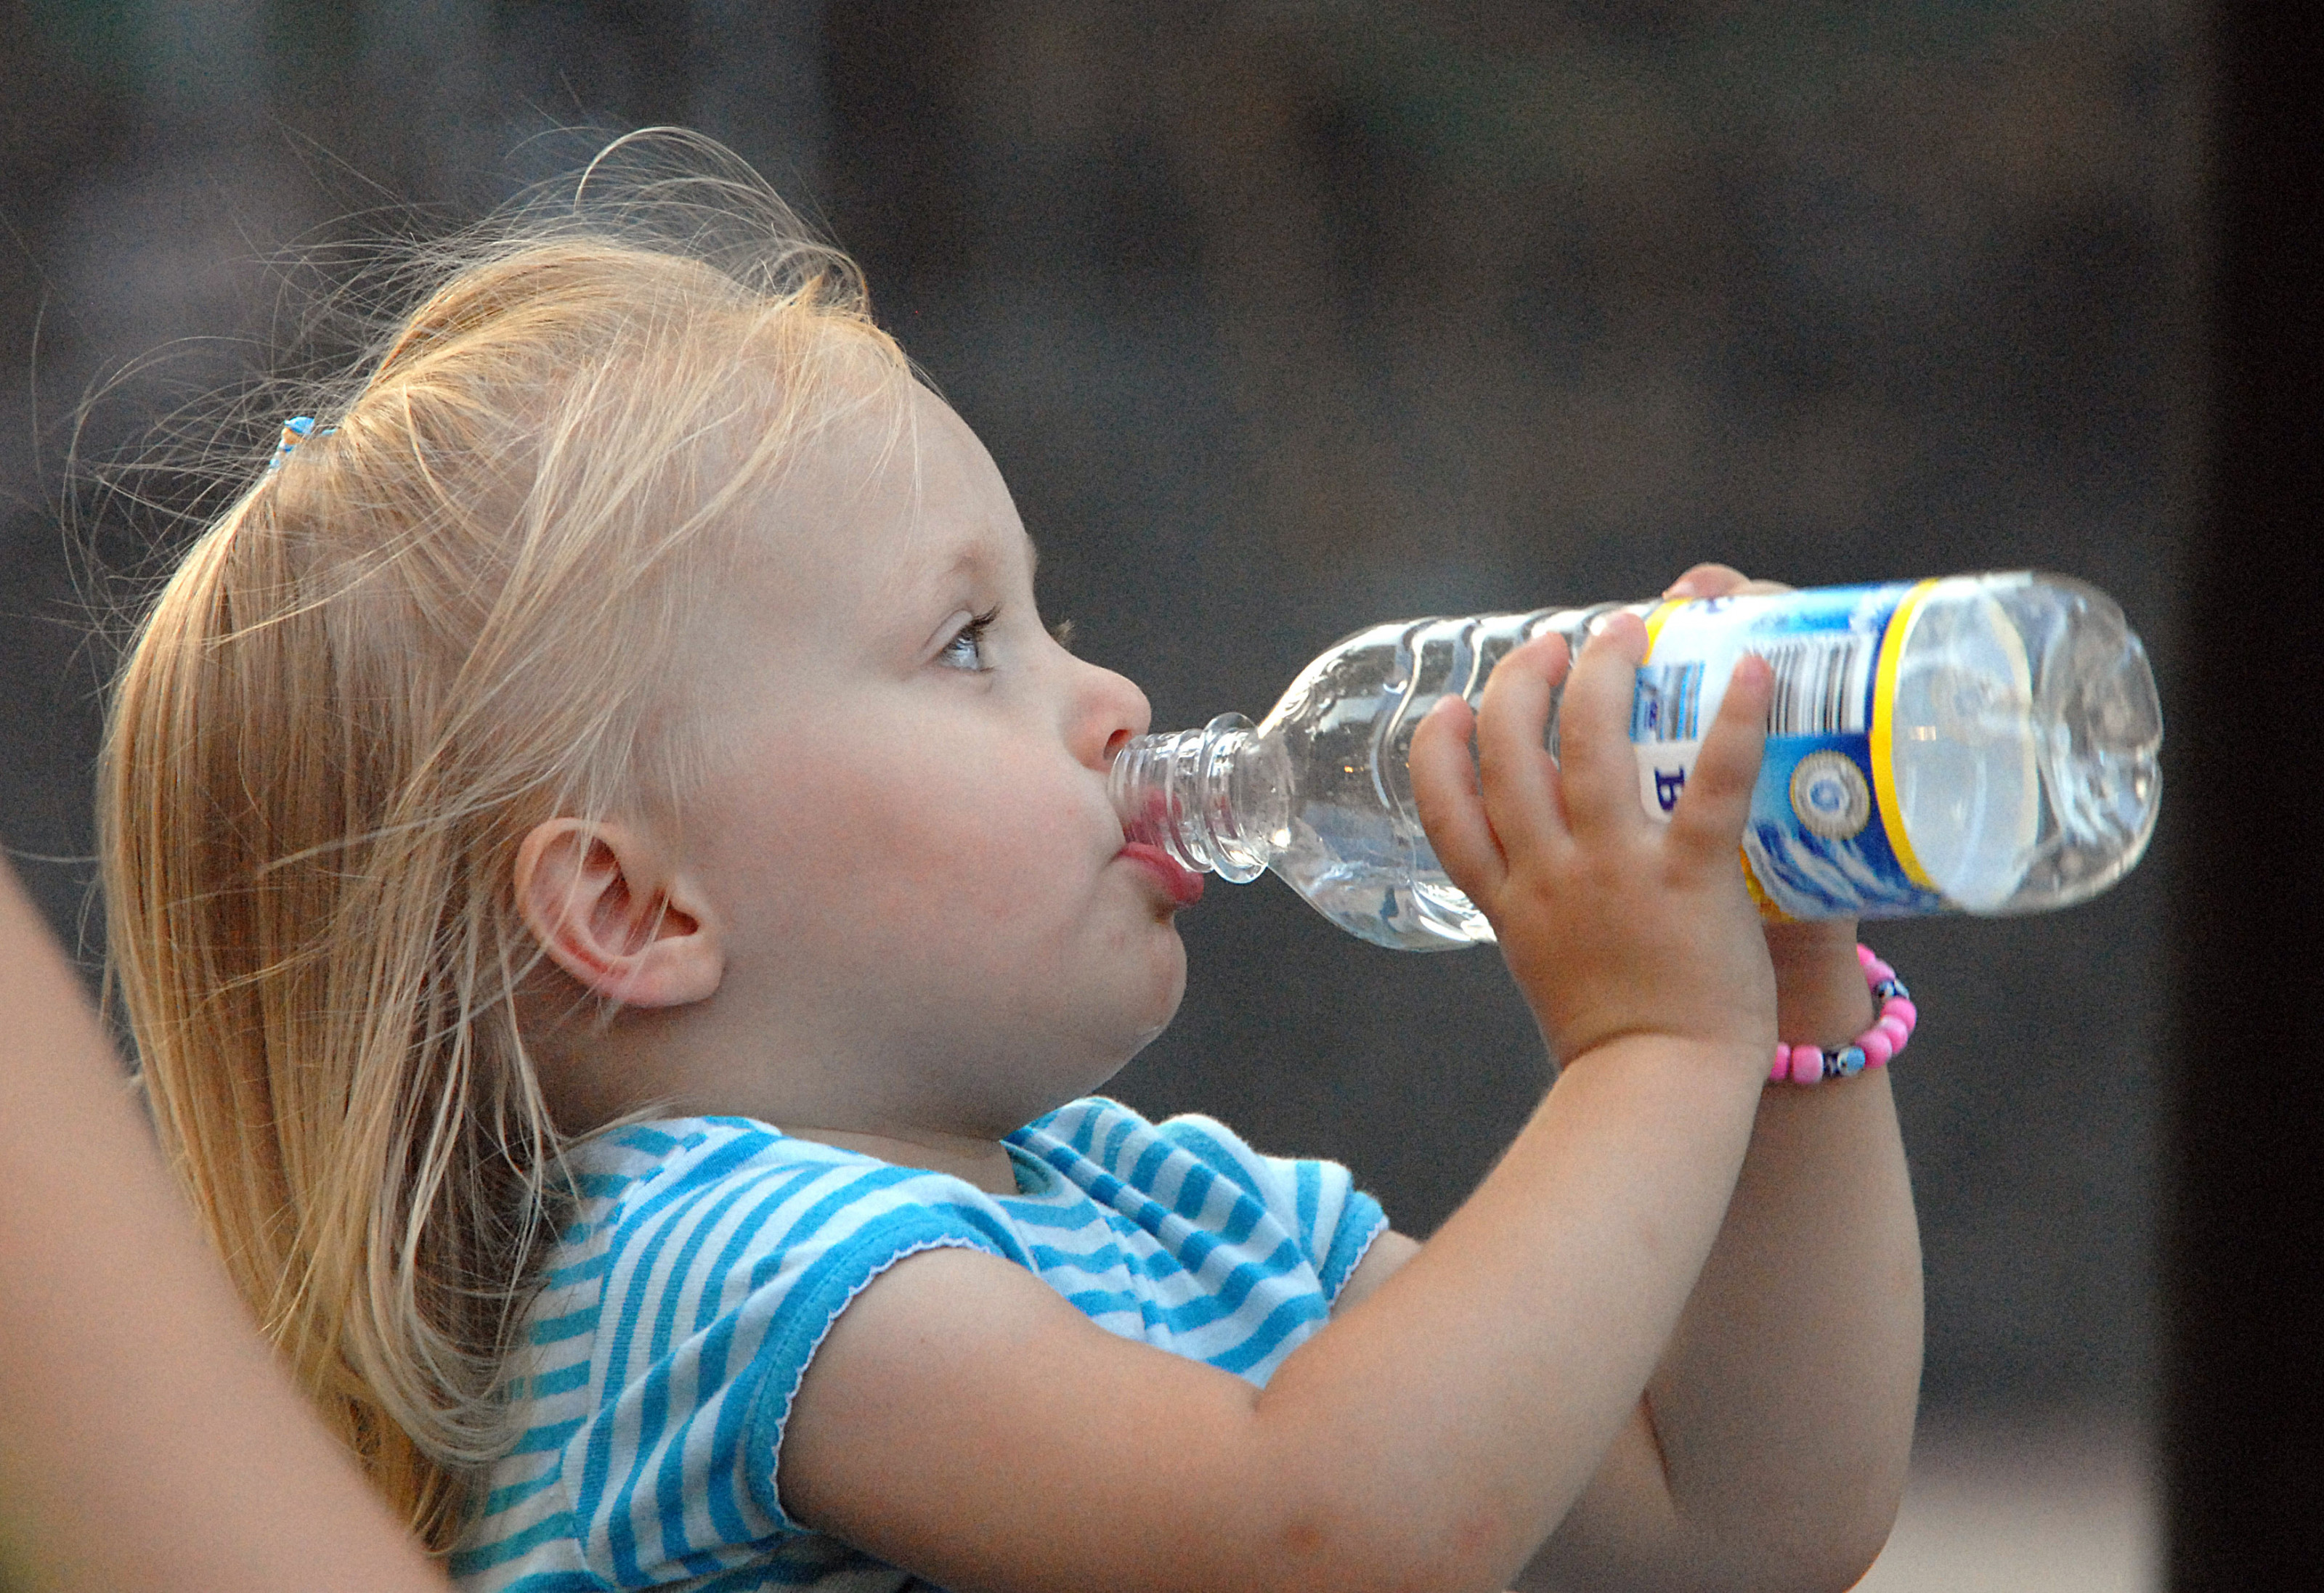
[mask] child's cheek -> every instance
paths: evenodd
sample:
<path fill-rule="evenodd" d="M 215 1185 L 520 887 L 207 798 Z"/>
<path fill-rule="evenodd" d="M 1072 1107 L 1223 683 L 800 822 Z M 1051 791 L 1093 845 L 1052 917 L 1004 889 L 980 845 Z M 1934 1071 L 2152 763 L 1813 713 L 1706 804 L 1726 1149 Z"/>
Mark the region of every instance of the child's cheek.
<path fill-rule="evenodd" d="M 831 769 L 813 806 L 819 820 L 792 835 L 788 846 L 839 912 L 923 932 L 931 917 L 964 934 L 981 923 L 987 931 L 1027 914 L 1045 861 L 1036 840 L 1040 826 L 1024 822 L 1017 794 L 995 790 L 916 760 L 877 769 Z"/>
<path fill-rule="evenodd" d="M 728 893 L 738 927 L 783 944 L 816 944 L 844 959 L 947 955 L 939 947 L 1034 950 L 1023 941 L 1067 914 L 1056 898 L 1077 868 L 1093 871 L 1119 833 L 1099 790 L 1052 749 L 982 727 L 850 710 L 862 704 L 838 704 L 814 723 L 792 721 L 742 758 L 706 815 L 715 889 Z"/>

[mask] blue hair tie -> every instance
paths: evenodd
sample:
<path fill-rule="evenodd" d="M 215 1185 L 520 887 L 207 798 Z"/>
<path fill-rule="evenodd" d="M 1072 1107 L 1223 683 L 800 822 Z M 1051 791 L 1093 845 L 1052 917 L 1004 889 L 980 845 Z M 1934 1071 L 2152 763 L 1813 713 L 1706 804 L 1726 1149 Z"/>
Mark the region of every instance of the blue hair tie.
<path fill-rule="evenodd" d="M 317 435 L 315 419 L 309 416 L 298 416 L 284 423 L 278 445 L 266 469 L 269 474 L 280 469 L 299 444 L 312 435 Z M 323 428 L 319 435 L 328 436 L 338 429 L 335 427 Z"/>

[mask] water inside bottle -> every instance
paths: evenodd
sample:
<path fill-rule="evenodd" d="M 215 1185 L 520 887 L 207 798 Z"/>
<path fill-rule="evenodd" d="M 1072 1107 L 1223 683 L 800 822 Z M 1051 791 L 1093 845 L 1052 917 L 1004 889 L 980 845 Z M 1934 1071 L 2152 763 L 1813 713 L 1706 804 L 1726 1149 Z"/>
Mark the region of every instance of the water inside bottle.
<path fill-rule="evenodd" d="M 2033 678 L 2024 644 L 2009 615 L 1992 596 L 1964 583 L 1960 592 L 1948 592 L 1942 583 L 1913 617 L 1897 673 L 1893 768 L 1904 829 L 1928 879 L 1950 900 L 1970 911 L 1992 911 L 2006 901 L 2022 881 L 2040 825 L 2039 780 L 2033 722 Z"/>
<path fill-rule="evenodd" d="M 1955 578 L 1939 584 L 1914 618 L 1904 645 L 1896 685 L 1893 762 L 1902 822 L 1924 872 L 1953 905 L 1974 913 L 2058 908 L 2089 898 L 2120 878 L 2142 856 L 2158 810 L 2160 712 L 2143 649 L 2115 606 L 2094 590 L 2063 578 L 2015 575 Z"/>

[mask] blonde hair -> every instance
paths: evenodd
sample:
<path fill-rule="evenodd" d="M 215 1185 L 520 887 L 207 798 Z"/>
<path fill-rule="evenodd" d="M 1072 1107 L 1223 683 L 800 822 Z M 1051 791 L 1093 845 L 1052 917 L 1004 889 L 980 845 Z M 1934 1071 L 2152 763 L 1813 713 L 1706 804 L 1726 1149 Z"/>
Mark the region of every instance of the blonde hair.
<path fill-rule="evenodd" d="M 497 1386 L 542 1238 L 558 1216 L 560 1148 L 515 1017 L 516 987 L 537 956 L 512 905 L 510 874 L 523 831 L 550 814 L 668 809 L 683 792 L 701 740 L 676 683 L 685 624 L 741 513 L 763 502 L 798 452 L 841 415 L 883 402 L 899 414 L 910 371 L 872 321 L 853 263 L 808 237 L 755 175 L 708 142 L 669 134 L 615 145 L 553 207 L 540 199 L 430 257 L 420 302 L 316 412 L 318 428 L 279 470 L 260 474 L 197 540 L 138 628 L 112 699 L 100 779 L 100 842 L 112 961 L 162 1141 L 244 1295 L 325 1419 L 434 1548 L 457 1534 L 469 1478 L 507 1443 Z"/>

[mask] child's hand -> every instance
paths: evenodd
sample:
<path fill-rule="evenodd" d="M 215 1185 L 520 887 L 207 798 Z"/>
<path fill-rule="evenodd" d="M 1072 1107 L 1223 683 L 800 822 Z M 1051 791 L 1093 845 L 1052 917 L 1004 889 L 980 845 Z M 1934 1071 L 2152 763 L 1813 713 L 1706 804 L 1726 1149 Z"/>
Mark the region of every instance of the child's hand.
<path fill-rule="evenodd" d="M 1475 715 L 1457 695 L 1441 701 L 1413 738 L 1410 764 L 1420 816 L 1446 873 L 1493 922 L 1506 959 L 1562 1064 L 1627 1036 L 1658 1036 L 1719 1047 L 1762 1075 L 1775 1036 L 1775 992 L 1768 958 L 1738 866 L 1739 838 L 1759 760 L 1773 677 L 1761 659 L 1742 661 L 1669 824 L 1651 820 L 1641 806 L 1628 728 L 1646 633 L 1635 615 L 1609 616 L 1571 668 L 1560 714 L 1563 768 L 1543 746 L 1553 689 L 1569 674 L 1564 642 L 1548 635 L 1512 652 L 1496 667 Z M 1468 756 L 1473 724 L 1478 759 Z"/>
<path fill-rule="evenodd" d="M 1854 952 L 1859 923 L 1851 917 L 1766 925 L 1765 935 L 1776 981 L 1782 1039 L 1834 1045 L 1856 1035 L 1869 1024 L 1874 1011 Z M 1729 566 L 1709 563 L 1693 566 L 1665 590 L 1665 598 L 1698 599 L 1740 594 L 1776 594 L 1793 590 L 1784 584 L 1748 578 Z"/>

